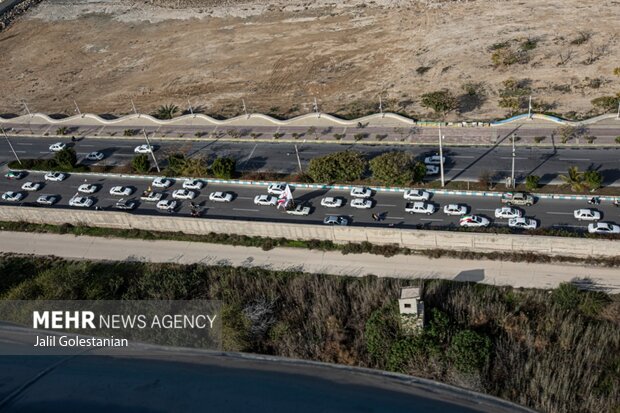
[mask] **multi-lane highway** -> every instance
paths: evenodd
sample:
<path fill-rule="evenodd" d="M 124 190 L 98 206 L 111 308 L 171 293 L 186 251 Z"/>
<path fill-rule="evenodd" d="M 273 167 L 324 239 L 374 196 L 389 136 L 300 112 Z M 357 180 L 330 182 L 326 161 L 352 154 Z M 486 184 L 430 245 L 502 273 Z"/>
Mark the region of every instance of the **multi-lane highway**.
<path fill-rule="evenodd" d="M 233 219 L 320 224 L 327 215 L 337 215 L 349 217 L 352 225 L 371 226 L 394 226 L 400 228 L 425 228 L 438 229 L 458 226 L 458 217 L 445 216 L 441 210 L 448 203 L 468 204 L 469 212 L 490 218 L 493 226 L 507 227 L 507 219 L 494 219 L 494 210 L 501 206 L 499 199 L 486 197 L 434 195 L 430 201 L 437 206 L 439 211 L 431 215 L 410 214 L 405 212 L 405 201 L 402 193 L 390 192 L 378 192 L 373 195 L 373 207 L 367 211 L 350 207 L 351 197 L 348 192 L 335 190 L 297 188 L 292 191 L 296 201 L 305 203 L 311 207 L 311 214 L 307 216 L 294 216 L 272 207 L 254 205 L 254 196 L 267 193 L 267 187 L 208 183 L 193 201 L 198 204 L 201 212 L 201 219 Z M 40 194 L 53 194 L 60 198 L 54 208 L 69 208 L 68 203 L 71 197 L 77 193 L 77 187 L 86 182 L 99 185 L 99 190 L 92 196 L 97 206 L 105 210 L 112 210 L 120 197 L 109 195 L 110 188 L 119 185 L 130 186 L 134 191 L 128 199 L 138 200 L 143 191 L 151 185 L 151 179 L 105 177 L 73 175 L 62 182 L 46 182 L 41 190 L 28 193 L 19 189 L 25 181 L 44 182 L 43 173 L 33 173 L 20 180 L 10 180 L 0 177 L 0 193 L 7 191 L 21 191 L 27 196 L 18 203 L 2 201 L 3 205 L 33 205 Z M 573 210 L 590 206 L 584 201 L 554 200 L 544 199 L 529 207 L 523 207 L 525 216 L 536 219 L 543 227 L 564 228 L 585 232 L 588 222 L 573 219 Z M 620 209 L 609 202 L 593 207 L 601 212 L 603 221 L 620 223 Z M 227 191 L 233 194 L 233 201 L 229 203 L 216 203 L 208 200 L 209 194 L 215 191 Z M 324 208 L 319 203 L 324 196 L 342 197 L 346 202 L 342 208 Z M 138 208 L 130 213 L 143 214 L 171 214 L 157 209 L 153 203 L 140 202 Z M 179 201 L 180 205 L 172 214 L 190 217 L 190 201 Z M 182 182 L 177 180 L 174 185 L 164 190 L 164 199 L 171 199 L 172 190 L 181 188 Z M 380 215 L 380 221 L 373 220 L 372 213 Z M 41 206 L 42 210 L 50 207 Z"/>
<path fill-rule="evenodd" d="M 296 147 L 301 165 L 304 170 L 312 158 L 333 152 L 349 149 L 358 150 L 372 157 L 384 152 L 394 150 L 406 150 L 419 159 L 436 152 L 437 148 L 430 146 L 414 146 L 396 147 L 385 144 L 369 145 L 301 142 L 297 144 L 282 142 L 236 142 L 217 140 L 179 140 L 151 139 L 151 143 L 159 148 L 154 154 L 164 163 L 167 154 L 178 152 L 191 156 L 203 156 L 210 159 L 220 156 L 230 156 L 237 160 L 238 171 L 269 171 L 281 173 L 293 173 L 299 170 Z M 542 148 L 527 146 L 517 148 L 515 159 L 515 175 L 518 181 L 524 180 L 526 176 L 533 174 L 541 177 L 541 184 L 556 181 L 559 174 L 565 174 L 569 166 L 576 165 L 582 170 L 592 168 L 601 172 L 605 179 L 604 185 L 620 185 L 620 147 L 591 149 L 583 148 Z M 120 165 L 129 163 L 134 155 L 134 148 L 145 141 L 140 138 L 126 138 L 112 139 L 89 137 L 80 138 L 78 142 L 72 143 L 70 138 L 32 137 L 14 136 L 9 138 L 17 155 L 22 158 L 48 158 L 54 155 L 48 150 L 51 143 L 64 142 L 74 147 L 80 159 L 93 150 L 101 152 L 106 156 L 98 165 Z M 511 174 L 512 149 L 505 146 L 492 146 L 452 147 L 448 146 L 443 148 L 447 161 L 445 166 L 446 180 L 475 181 L 487 170 L 497 182 Z M 0 163 L 13 160 L 14 156 L 6 140 L 0 139 Z"/>

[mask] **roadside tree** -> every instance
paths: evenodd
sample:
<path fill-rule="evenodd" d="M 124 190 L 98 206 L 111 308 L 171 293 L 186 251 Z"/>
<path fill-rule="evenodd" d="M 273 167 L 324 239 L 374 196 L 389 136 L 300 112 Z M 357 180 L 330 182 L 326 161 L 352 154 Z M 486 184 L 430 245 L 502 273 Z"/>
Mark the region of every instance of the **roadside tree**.
<path fill-rule="evenodd" d="M 577 166 L 569 167 L 567 175 L 559 175 L 559 178 L 567 185 L 568 185 L 573 192 L 578 192 L 584 190 L 584 173 L 580 171 Z"/>
<path fill-rule="evenodd" d="M 65 148 L 55 154 L 54 159 L 55 163 L 57 164 L 59 168 L 66 170 L 70 170 L 74 168 L 77 163 L 77 158 L 75 150 L 71 148 Z"/>
<path fill-rule="evenodd" d="M 233 158 L 227 157 L 217 157 L 213 162 L 211 166 L 211 170 L 214 176 L 220 179 L 231 179 L 235 177 L 236 171 L 236 162 Z"/>
<path fill-rule="evenodd" d="M 362 178 L 367 169 L 368 163 L 361 153 L 353 151 L 346 151 L 342 152 L 338 152 L 315 158 L 310 161 L 307 173 L 315 182 L 351 182 Z"/>
<path fill-rule="evenodd" d="M 385 153 L 374 158 L 370 162 L 370 167 L 373 178 L 378 180 L 387 185 L 406 185 L 413 181 L 420 181 L 426 172 L 426 167 L 422 164 L 424 171 L 420 170 L 420 163 L 416 162 L 411 154 L 403 151 L 394 151 Z"/>
<path fill-rule="evenodd" d="M 139 154 L 134 157 L 131 162 L 131 166 L 133 170 L 139 173 L 145 173 L 149 171 L 150 169 L 150 162 L 147 155 L 145 154 Z"/>

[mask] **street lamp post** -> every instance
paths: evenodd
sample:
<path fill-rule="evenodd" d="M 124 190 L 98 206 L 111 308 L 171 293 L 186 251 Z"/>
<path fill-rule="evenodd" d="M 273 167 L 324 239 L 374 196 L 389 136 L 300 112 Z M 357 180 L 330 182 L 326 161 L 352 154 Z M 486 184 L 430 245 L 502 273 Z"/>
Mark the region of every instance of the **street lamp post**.
<path fill-rule="evenodd" d="M 139 119 L 140 115 L 137 111 L 137 110 L 133 101 L 133 99 L 129 99 L 131 100 L 131 104 L 134 112 L 138 117 Z"/>
<path fill-rule="evenodd" d="M 248 119 L 250 118 L 250 115 L 248 114 L 246 104 L 244 99 L 242 99 L 243 110 L 245 114 Z"/>
<path fill-rule="evenodd" d="M 10 148 L 19 164 L 21 165 L 22 164 L 9 139 L 4 128 L 0 127 Z"/>
<path fill-rule="evenodd" d="M 618 103 L 618 106 L 617 119 L 620 119 L 620 100 Z"/>
<path fill-rule="evenodd" d="M 384 116 L 382 104 L 382 99 L 380 95 L 379 98 L 379 107 L 382 119 Z"/>
<path fill-rule="evenodd" d="M 28 107 L 28 106 L 25 101 L 22 100 L 22 104 L 23 104 L 27 112 L 30 116 L 30 117 L 34 117 L 33 116 Z"/>
<path fill-rule="evenodd" d="M 194 117 L 196 116 L 193 111 L 193 109 L 191 103 L 189 99 L 187 99 L 188 103 L 188 108 L 192 116 Z"/>
<path fill-rule="evenodd" d="M 515 137 L 513 133 L 512 138 L 512 157 L 511 176 L 511 185 L 514 190 L 515 187 L 515 141 Z"/>
<path fill-rule="evenodd" d="M 531 115 L 532 105 L 532 98 L 530 94 L 529 98 L 528 111 L 528 119 L 532 119 L 532 113 Z"/>
<path fill-rule="evenodd" d="M 303 174 L 303 172 L 300 160 L 297 144 L 295 144 L 294 147 L 295 147 L 296 155 L 300 172 L 300 174 Z"/>
<path fill-rule="evenodd" d="M 76 108 L 77 113 L 80 115 L 82 115 L 82 114 L 78 106 L 76 100 L 75 102 L 75 98 L 73 101 Z"/>
<path fill-rule="evenodd" d="M 439 127 L 439 138 L 438 136 L 439 142 L 439 159 L 440 167 L 441 183 L 441 187 L 445 186 L 444 170 L 443 157 L 443 153 L 442 142 L 443 138 L 441 132 L 441 127 Z"/>
<path fill-rule="evenodd" d="M 154 153 L 154 149 L 151 145 L 146 132 L 143 128 L 142 130 L 148 147 L 153 159 L 158 173 L 161 172 L 161 171 Z"/>
<path fill-rule="evenodd" d="M 317 115 L 317 117 L 320 117 L 320 114 L 318 105 L 316 97 L 314 99 L 314 110 Z"/>

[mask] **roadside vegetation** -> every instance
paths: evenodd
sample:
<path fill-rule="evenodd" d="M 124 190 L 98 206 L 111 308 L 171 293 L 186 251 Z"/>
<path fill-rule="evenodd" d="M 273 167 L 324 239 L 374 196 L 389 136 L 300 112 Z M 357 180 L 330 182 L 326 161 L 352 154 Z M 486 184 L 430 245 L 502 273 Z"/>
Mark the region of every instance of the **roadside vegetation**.
<path fill-rule="evenodd" d="M 620 299 L 601 292 L 583 291 L 568 283 L 553 291 L 528 290 L 446 281 L 423 281 L 370 277 L 360 278 L 305 274 L 295 270 L 273 272 L 266 269 L 167 264 L 93 262 L 0 255 L 0 298 L 25 300 L 44 299 L 124 300 L 161 299 L 222 299 L 223 350 L 249 352 L 390 370 L 437 380 L 502 397 L 543 412 L 564 413 L 587 412 L 616 412 L 620 398 Z M 420 335 L 404 335 L 399 326 L 397 299 L 402 286 L 419 285 L 426 310 L 426 327 Z"/>
<path fill-rule="evenodd" d="M 53 158 L 49 159 L 21 159 L 21 163 L 14 161 L 9 162 L 9 168 L 19 170 L 24 169 L 42 171 L 78 172 L 90 172 L 90 167 L 78 164 L 76 152 L 73 148 L 66 148 L 55 153 Z"/>

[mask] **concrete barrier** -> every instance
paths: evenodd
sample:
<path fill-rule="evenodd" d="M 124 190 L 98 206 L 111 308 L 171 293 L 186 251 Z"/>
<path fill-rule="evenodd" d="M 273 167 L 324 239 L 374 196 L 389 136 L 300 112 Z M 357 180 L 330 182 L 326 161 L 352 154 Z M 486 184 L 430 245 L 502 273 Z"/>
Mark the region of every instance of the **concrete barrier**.
<path fill-rule="evenodd" d="M 140 229 L 203 235 L 212 232 L 216 233 L 291 239 L 296 240 L 309 240 L 314 239 L 331 241 L 336 243 L 361 242 L 366 241 L 379 245 L 393 244 L 418 250 L 433 249 L 437 248 L 450 250 L 488 252 L 526 252 L 583 257 L 593 256 L 610 257 L 620 256 L 620 242 L 612 240 L 521 235 L 419 230 L 367 227 L 333 227 L 317 225 L 230 220 L 202 219 L 164 215 L 160 216 L 130 214 L 122 212 L 67 209 L 53 209 L 17 206 L 0 206 L 0 220 L 16 222 L 20 221 L 44 224 L 68 224 L 123 229 Z"/>

